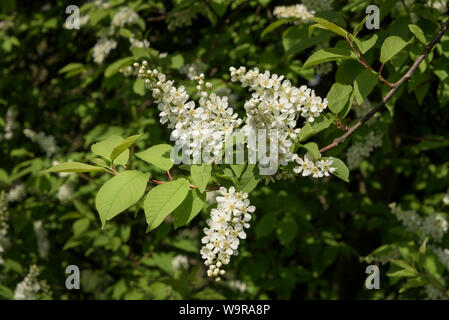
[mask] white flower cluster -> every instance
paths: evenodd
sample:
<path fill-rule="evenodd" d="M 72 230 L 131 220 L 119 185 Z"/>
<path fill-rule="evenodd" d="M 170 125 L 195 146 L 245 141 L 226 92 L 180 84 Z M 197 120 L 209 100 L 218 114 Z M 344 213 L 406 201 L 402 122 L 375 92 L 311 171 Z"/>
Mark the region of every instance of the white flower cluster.
<path fill-rule="evenodd" d="M 315 12 L 315 11 L 311 10 L 309 11 L 305 5 L 301 4 L 295 4 L 297 5 L 285 6 L 278 6 L 274 8 L 273 15 L 277 17 L 279 19 L 283 19 L 294 18 L 299 20 L 298 22 L 302 23 L 306 23 L 310 21 L 310 19 L 314 16 Z"/>
<path fill-rule="evenodd" d="M 9 243 L 9 241 L 7 237 L 8 235 L 9 227 L 9 223 L 8 202 L 6 197 L 6 193 L 2 191 L 0 194 L 0 264 L 3 264 L 3 259 L 2 255 Z"/>
<path fill-rule="evenodd" d="M 104 62 L 105 58 L 107 57 L 111 50 L 115 49 L 117 46 L 117 42 L 114 40 L 103 37 L 99 39 L 93 48 L 93 54 L 94 62 L 100 65 Z"/>
<path fill-rule="evenodd" d="M 173 258 L 172 263 L 172 268 L 175 273 L 180 270 L 187 270 L 189 266 L 188 259 L 186 256 L 182 255 L 177 255 Z"/>
<path fill-rule="evenodd" d="M 228 281 L 227 284 L 229 288 L 235 291 L 239 291 L 239 292 L 243 293 L 246 291 L 247 287 L 246 283 L 243 282 L 238 280 L 230 280 L 232 281 Z"/>
<path fill-rule="evenodd" d="M 26 195 L 26 191 L 25 186 L 23 183 L 19 183 L 9 190 L 7 196 L 7 201 L 10 202 L 20 202 Z"/>
<path fill-rule="evenodd" d="M 213 277 L 218 281 L 225 272 L 221 267 L 228 264 L 232 255 L 238 255 L 238 247 L 241 239 L 246 239 L 246 234 L 244 229 L 250 227 L 251 213 L 255 212 L 255 207 L 250 205 L 247 193 L 236 192 L 234 187 L 230 187 L 228 191 L 224 186 L 219 189 L 220 196 L 216 197 L 217 204 L 217 208 L 211 210 L 211 217 L 206 221 L 208 228 L 204 228 L 205 235 L 202 239 L 203 246 L 200 252 L 205 261 L 205 265 L 209 267 L 207 274 L 209 277 Z"/>
<path fill-rule="evenodd" d="M 124 27 L 125 25 L 129 25 L 133 24 L 139 19 L 139 15 L 133 10 L 128 7 L 125 6 L 120 9 L 114 16 L 112 20 L 112 26 L 115 27 Z"/>
<path fill-rule="evenodd" d="M 193 80 L 195 80 L 195 77 L 198 76 L 205 71 L 207 66 L 204 63 L 200 62 L 194 62 L 196 63 L 187 64 L 183 65 L 179 70 L 180 73 L 183 74 L 187 75 L 188 79 Z"/>
<path fill-rule="evenodd" d="M 48 239 L 48 233 L 46 229 L 44 227 L 42 221 L 38 220 L 33 222 L 33 226 L 35 234 L 37 241 L 37 245 L 39 256 L 45 260 L 48 256 L 50 247 L 50 243 Z"/>
<path fill-rule="evenodd" d="M 373 149 L 382 145 L 382 134 L 375 134 L 372 130 L 366 137 L 364 141 L 355 143 L 348 148 L 346 155 L 349 169 L 353 169 L 358 167 L 363 160 L 369 156 Z"/>
<path fill-rule="evenodd" d="M 291 82 L 283 77 L 276 74 L 272 74 L 268 71 L 261 73 L 258 68 L 247 71 L 245 67 L 238 68 L 230 67 L 231 81 L 235 82 L 239 81 L 243 87 L 249 87 L 249 90 L 253 92 L 251 99 L 245 102 L 244 106 L 247 114 L 246 125 L 242 128 L 247 133 L 261 129 L 276 129 L 278 136 L 278 154 L 280 165 L 286 165 L 295 159 L 294 155 L 291 151 L 291 147 L 300 130 L 296 126 L 298 115 L 300 115 L 308 121 L 313 122 L 327 107 L 327 100 L 315 95 L 315 92 L 304 85 L 299 88 L 292 86 Z"/>
<path fill-rule="evenodd" d="M 174 87 L 173 82 L 166 79 L 166 76 L 156 70 L 147 70 L 148 63 L 144 60 L 141 65 L 135 62 L 134 67 L 139 68 L 138 77 L 145 79 L 145 86 L 151 90 L 160 111 L 160 121 L 163 125 L 167 123 L 169 129 L 174 129 L 171 133 L 172 139 L 176 141 L 176 145 L 180 147 L 185 146 L 186 154 L 193 155 L 194 158 L 200 155 L 200 151 L 211 155 L 212 160 L 220 160 L 225 141 L 242 122 L 228 105 L 227 97 L 220 97 L 213 93 L 209 93 L 213 85 L 204 82 L 204 73 L 197 77 L 198 84 L 197 88 L 200 94 L 199 107 L 196 107 L 194 101 L 190 100 L 183 86 L 178 88 Z"/>
<path fill-rule="evenodd" d="M 295 159 L 298 165 L 293 169 L 296 174 L 302 173 L 302 176 L 308 176 L 312 175 L 312 177 L 316 178 L 320 178 L 326 176 L 328 176 L 336 170 L 336 168 L 332 167 L 333 159 L 329 158 L 324 160 L 317 159 L 313 159 L 311 155 L 308 153 L 302 158 L 296 155 Z"/>
<path fill-rule="evenodd" d="M 35 300 L 36 296 L 36 292 L 37 294 L 41 288 L 41 287 L 38 281 L 39 271 L 36 265 L 32 264 L 30 267 L 29 271 L 24 280 L 17 284 L 14 294 L 14 300 Z"/>
<path fill-rule="evenodd" d="M 149 41 L 145 39 L 141 41 L 133 37 L 131 37 L 130 39 L 129 37 L 130 47 L 130 48 L 134 47 L 139 48 L 148 48 L 150 46 L 150 42 Z"/>
<path fill-rule="evenodd" d="M 238 95 L 232 92 L 234 91 L 230 90 L 232 89 L 222 86 L 215 89 L 215 94 L 221 97 L 227 96 L 226 97 L 228 98 L 228 102 L 231 107 L 235 108 L 235 106 L 238 100 Z"/>
<path fill-rule="evenodd" d="M 19 124 L 16 120 L 16 118 L 18 114 L 17 108 L 15 107 L 9 107 L 7 111 L 4 122 L 5 122 L 4 130 L 4 134 L 0 134 L 0 141 L 1 141 L 3 137 L 6 141 L 12 139 L 13 135 L 13 131 L 17 128 Z"/>
<path fill-rule="evenodd" d="M 192 21 L 196 18 L 197 14 L 198 13 L 194 10 L 188 9 L 176 12 L 176 14 L 171 17 L 167 27 L 168 30 L 171 31 L 181 27 L 191 26 L 192 25 Z"/>
<path fill-rule="evenodd" d="M 24 129 L 23 133 L 27 137 L 39 145 L 40 148 L 46 153 L 47 157 L 49 157 L 58 152 L 59 148 L 56 143 L 54 136 L 49 135 L 47 136 L 42 132 L 37 133 L 34 131 L 30 129 Z"/>
<path fill-rule="evenodd" d="M 427 2 L 427 6 L 436 10 L 440 12 L 441 13 L 445 13 L 447 10 L 448 9 L 447 4 L 447 0 L 428 0 Z"/>
<path fill-rule="evenodd" d="M 445 233 L 447 232 L 448 228 L 448 222 L 445 217 L 439 214 L 435 213 L 428 215 L 424 220 L 423 224 L 422 225 L 422 231 L 425 236 L 428 236 L 434 239 L 435 241 L 440 242 Z"/>
<path fill-rule="evenodd" d="M 58 188 L 57 199 L 63 203 L 67 202 L 72 197 L 73 191 L 73 187 L 70 183 L 66 183 L 62 185 Z"/>
<path fill-rule="evenodd" d="M 415 211 L 413 210 L 403 211 L 403 210 L 400 205 L 398 205 L 395 203 L 391 203 L 389 206 L 391 211 L 401 223 L 405 226 L 408 231 L 413 232 L 417 231 L 421 225 L 422 223 L 422 219 L 420 215 Z"/>
<path fill-rule="evenodd" d="M 449 249 L 447 248 L 443 248 L 435 247 L 431 249 L 436 255 L 441 263 L 445 266 L 445 267 L 449 272 Z"/>
<path fill-rule="evenodd" d="M 447 206 L 448 204 L 449 206 L 449 189 L 444 196 L 442 200 L 443 204 Z"/>

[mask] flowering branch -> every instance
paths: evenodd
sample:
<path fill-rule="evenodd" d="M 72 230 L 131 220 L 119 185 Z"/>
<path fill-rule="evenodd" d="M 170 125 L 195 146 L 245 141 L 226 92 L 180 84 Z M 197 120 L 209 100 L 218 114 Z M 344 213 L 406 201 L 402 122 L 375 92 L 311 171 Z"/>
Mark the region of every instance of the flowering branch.
<path fill-rule="evenodd" d="M 414 72 L 432 49 L 441 39 L 442 36 L 446 31 L 449 27 L 449 19 L 447 19 L 441 27 L 440 31 L 438 33 L 429 45 L 428 44 L 423 52 L 415 61 L 408 71 L 395 83 L 391 89 L 378 105 L 367 113 L 364 117 L 353 126 L 348 129 L 341 137 L 335 138 L 333 142 L 327 146 L 319 150 L 321 154 L 322 153 L 336 147 L 340 144 L 345 142 L 346 139 L 350 136 L 360 127 L 373 117 L 391 98 L 405 81 L 410 79 Z"/>

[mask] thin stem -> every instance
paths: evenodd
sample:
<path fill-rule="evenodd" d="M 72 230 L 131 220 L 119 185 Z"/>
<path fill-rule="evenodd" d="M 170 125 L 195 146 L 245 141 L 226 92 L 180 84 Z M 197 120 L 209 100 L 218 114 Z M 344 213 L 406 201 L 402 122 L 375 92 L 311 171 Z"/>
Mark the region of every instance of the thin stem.
<path fill-rule="evenodd" d="M 395 83 L 391 89 L 378 105 L 371 110 L 360 120 L 353 126 L 348 129 L 348 131 L 341 136 L 337 138 L 335 138 L 333 142 L 324 148 L 320 149 L 320 153 L 327 151 L 336 147 L 343 142 L 350 136 L 359 128 L 374 116 L 378 111 L 382 109 L 385 104 L 389 101 L 399 88 L 404 82 L 410 79 L 414 72 L 432 49 L 441 39 L 442 35 L 445 33 L 449 26 L 449 19 L 447 19 L 441 27 L 440 31 L 438 33 L 428 46 L 427 45 L 423 52 L 415 61 L 407 72 Z"/>
<path fill-rule="evenodd" d="M 169 170 L 167 170 L 168 178 L 169 176 L 170 181 L 173 181 L 173 179 L 171 175 Z"/>

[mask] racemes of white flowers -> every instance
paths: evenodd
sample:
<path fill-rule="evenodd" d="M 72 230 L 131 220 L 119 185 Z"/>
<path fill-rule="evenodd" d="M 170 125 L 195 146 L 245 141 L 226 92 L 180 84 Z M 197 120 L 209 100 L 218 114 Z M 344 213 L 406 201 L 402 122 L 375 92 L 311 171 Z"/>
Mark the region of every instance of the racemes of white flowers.
<path fill-rule="evenodd" d="M 207 66 L 204 63 L 200 62 L 193 62 L 195 63 L 187 64 L 183 65 L 179 70 L 180 73 L 183 74 L 187 75 L 188 79 L 194 81 L 196 76 L 198 76 L 205 71 Z"/>
<path fill-rule="evenodd" d="M 291 150 L 291 148 L 300 130 L 296 126 L 299 115 L 311 123 L 327 108 L 327 100 L 315 95 L 314 90 L 308 88 L 304 85 L 298 88 L 293 86 L 289 80 L 276 74 L 272 74 L 268 71 L 261 73 L 257 67 L 248 71 L 243 66 L 238 69 L 231 67 L 230 70 L 232 82 L 240 82 L 243 87 L 248 87 L 252 93 L 252 97 L 246 101 L 244 107 L 247 115 L 243 132 L 255 134 L 258 129 L 273 129 L 277 130 L 278 141 L 277 142 L 279 163 L 284 166 L 293 161 L 295 157 Z M 271 136 L 268 130 L 267 135 L 271 144 Z"/>
<path fill-rule="evenodd" d="M 18 113 L 17 108 L 15 107 L 9 107 L 7 111 L 5 116 L 4 123 L 5 123 L 4 128 L 4 133 L 0 135 L 0 141 L 3 139 L 8 140 L 12 139 L 12 138 L 14 134 L 14 130 L 18 127 L 19 123 L 16 120 Z"/>
<path fill-rule="evenodd" d="M 133 10 L 126 6 L 121 8 L 120 9 L 114 16 L 112 20 L 112 26 L 115 27 L 124 27 L 125 25 L 129 25 L 133 24 L 139 19 L 139 15 Z"/>
<path fill-rule="evenodd" d="M 424 219 L 422 226 L 422 231 L 425 236 L 428 236 L 434 239 L 435 241 L 440 242 L 445 233 L 447 232 L 448 228 L 448 222 L 444 216 L 440 214 L 434 213 L 429 215 Z"/>
<path fill-rule="evenodd" d="M 297 22 L 305 23 L 311 21 L 311 17 L 312 19 L 316 11 L 311 10 L 307 10 L 309 9 L 303 4 L 295 4 L 297 5 L 285 6 L 279 6 L 275 7 L 273 11 L 273 15 L 277 17 L 279 19 L 283 19 L 294 18 L 298 20 Z"/>
<path fill-rule="evenodd" d="M 100 65 L 104 62 L 105 58 L 109 55 L 110 51 L 116 48 L 118 43 L 114 40 L 103 37 L 99 39 L 93 48 L 93 54 L 94 62 Z"/>
<path fill-rule="evenodd" d="M 234 186 L 228 189 L 221 187 L 216 198 L 217 203 L 217 207 L 211 210 L 210 218 L 206 222 L 208 226 L 203 230 L 205 235 L 202 239 L 203 246 L 200 252 L 208 268 L 207 275 L 214 278 L 218 281 L 225 272 L 222 267 L 230 262 L 230 257 L 238 255 L 238 249 L 241 239 L 246 239 L 245 229 L 250 228 L 251 213 L 255 212 L 255 207 L 250 205 L 247 193 L 236 192 Z"/>
<path fill-rule="evenodd" d="M 414 232 L 418 230 L 422 224 L 422 219 L 420 215 L 415 211 L 413 210 L 409 210 L 405 211 L 400 207 L 402 206 L 395 204 L 397 203 L 391 203 L 389 206 L 391 211 L 396 217 L 405 227 L 407 231 Z"/>
<path fill-rule="evenodd" d="M 45 133 L 41 132 L 36 133 L 36 132 L 30 129 L 24 129 L 23 131 L 24 135 L 34 142 L 38 144 L 42 151 L 44 151 L 48 157 L 49 157 L 55 154 L 59 151 L 59 148 L 56 143 L 55 137 L 50 135 L 45 135 Z"/>
<path fill-rule="evenodd" d="M 165 75 L 157 71 L 156 69 L 152 70 L 147 69 L 148 63 L 144 60 L 141 65 L 135 62 L 134 67 L 139 68 L 138 75 L 140 78 L 145 79 L 145 84 L 148 89 L 152 90 L 152 95 L 158 105 L 160 120 L 161 124 L 167 124 L 168 128 L 174 129 L 171 133 L 171 138 L 176 141 L 176 145 L 180 147 L 185 146 L 186 154 L 193 155 L 193 158 L 199 156 L 201 152 L 211 155 L 212 160 L 216 161 L 220 160 L 225 141 L 242 122 L 232 108 L 228 107 L 227 97 L 220 97 L 211 92 L 212 85 L 204 80 L 204 73 L 196 77 L 198 84 L 197 89 L 200 96 L 198 108 L 196 107 L 195 102 L 190 99 L 183 86 L 176 88 L 173 81 L 167 80 Z"/>
<path fill-rule="evenodd" d="M 130 47 L 131 48 L 135 47 L 138 48 L 148 48 L 150 46 L 150 42 L 149 41 L 145 39 L 141 41 L 133 37 L 131 37 L 130 39 L 129 37 Z"/>
<path fill-rule="evenodd" d="M 362 161 L 370 155 L 374 148 L 382 146 L 382 134 L 376 134 L 372 131 L 365 137 L 364 141 L 355 143 L 348 148 L 346 155 L 349 169 L 353 169 L 358 167 Z"/>
<path fill-rule="evenodd" d="M 188 259 L 186 256 L 182 255 L 177 255 L 173 258 L 172 263 L 172 268 L 175 273 L 180 270 L 187 270 L 189 266 Z"/>
<path fill-rule="evenodd" d="M 449 249 L 447 248 L 442 248 L 434 246 L 433 245 L 432 250 L 438 258 L 440 262 L 444 265 L 447 270 L 449 271 Z"/>
<path fill-rule="evenodd" d="M 8 202 L 19 202 L 26 196 L 26 192 L 25 185 L 22 183 L 18 183 L 20 184 L 17 184 L 9 190 L 6 198 Z"/>
<path fill-rule="evenodd" d="M 39 271 L 36 265 L 31 265 L 28 273 L 25 278 L 21 282 L 17 284 L 14 294 L 14 300 L 35 300 L 36 296 L 36 292 L 37 294 L 41 288 L 39 281 L 38 282 Z"/>
<path fill-rule="evenodd" d="M 9 222 L 8 203 L 6 194 L 4 191 L 0 192 L 0 264 L 3 264 L 4 260 L 2 254 L 5 252 L 6 248 L 9 244 L 8 236 L 9 228 Z"/>
<path fill-rule="evenodd" d="M 46 259 L 48 256 L 50 248 L 50 243 L 48 239 L 48 234 L 47 230 L 43 227 L 43 222 L 39 220 L 33 222 L 33 227 L 35 234 L 37 242 L 38 253 L 41 258 Z"/>
<path fill-rule="evenodd" d="M 302 174 L 302 176 L 311 176 L 315 178 L 321 178 L 325 176 L 328 176 L 336 170 L 336 168 L 332 167 L 333 162 L 332 158 L 322 159 L 315 159 L 308 153 L 302 158 L 298 156 L 295 156 L 295 160 L 299 166 L 294 167 L 293 171 L 298 174 Z"/>

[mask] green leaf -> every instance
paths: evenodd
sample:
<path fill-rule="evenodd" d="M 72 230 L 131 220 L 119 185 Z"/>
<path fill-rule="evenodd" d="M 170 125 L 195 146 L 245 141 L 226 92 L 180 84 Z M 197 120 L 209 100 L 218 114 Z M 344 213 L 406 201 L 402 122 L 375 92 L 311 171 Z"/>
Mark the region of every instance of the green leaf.
<path fill-rule="evenodd" d="M 395 272 L 389 273 L 387 273 L 387 276 L 392 277 L 413 277 L 417 276 L 417 273 L 415 271 L 406 269 L 402 269 Z"/>
<path fill-rule="evenodd" d="M 100 158 L 93 158 L 95 159 L 91 159 L 90 161 L 95 164 L 102 167 L 107 168 L 109 167 L 104 159 Z"/>
<path fill-rule="evenodd" d="M 325 19 L 317 17 L 313 17 L 312 20 L 326 29 L 331 31 L 345 38 L 348 33 L 346 30 L 339 26 Z"/>
<path fill-rule="evenodd" d="M 89 165 L 84 163 L 76 162 L 66 162 L 64 163 L 60 163 L 46 170 L 42 171 L 43 172 L 47 173 L 60 172 L 90 172 L 105 171 L 105 168 L 102 167 Z"/>
<path fill-rule="evenodd" d="M 176 229 L 182 226 L 186 225 L 200 212 L 204 205 L 206 201 L 206 193 L 201 193 L 196 189 L 192 189 L 187 195 L 183 202 L 176 209 L 173 213 L 174 223 L 174 228 Z"/>
<path fill-rule="evenodd" d="M 195 164 L 191 166 L 191 174 L 193 183 L 197 186 L 200 192 L 203 193 L 204 192 L 209 180 L 211 176 L 212 165 L 203 163 L 204 164 L 196 165 Z"/>
<path fill-rule="evenodd" d="M 231 164 L 230 166 L 235 175 L 236 178 L 240 178 L 241 175 L 245 169 L 247 165 L 248 164 L 245 163 L 241 164 Z"/>
<path fill-rule="evenodd" d="M 272 23 L 262 31 L 260 38 L 262 39 L 269 33 L 273 31 L 283 25 L 292 21 L 292 19 L 280 19 Z"/>
<path fill-rule="evenodd" d="M 405 48 L 409 43 L 402 39 L 401 37 L 393 35 L 385 39 L 382 45 L 381 49 L 380 62 L 384 64 L 385 63 L 391 59 Z"/>
<path fill-rule="evenodd" d="M 319 148 L 317 144 L 313 142 L 310 142 L 304 145 L 300 145 L 304 148 L 312 155 L 314 159 L 318 159 L 320 156 Z"/>
<path fill-rule="evenodd" d="M 113 161 L 126 150 L 138 140 L 143 134 L 142 132 L 142 134 L 134 135 L 129 137 L 125 139 L 118 145 L 114 147 L 109 157 L 111 161 Z"/>
<path fill-rule="evenodd" d="M 13 300 L 14 298 L 14 292 L 12 290 L 5 286 L 0 284 L 0 297 L 1 297 L 5 299 Z"/>
<path fill-rule="evenodd" d="M 340 48 L 324 48 L 326 49 L 321 49 L 313 53 L 307 60 L 304 64 L 302 68 L 307 68 L 312 66 L 318 64 L 326 62 L 347 59 L 357 59 L 356 54 L 351 50 Z"/>
<path fill-rule="evenodd" d="M 141 96 L 144 96 L 145 94 L 145 84 L 144 79 L 138 78 L 137 78 L 134 83 L 133 86 L 133 91 L 137 94 Z"/>
<path fill-rule="evenodd" d="M 329 157 L 329 159 L 333 160 L 331 167 L 332 167 L 337 169 L 332 173 L 336 176 L 346 182 L 349 182 L 349 170 L 343 161 L 337 158 L 333 157 Z"/>
<path fill-rule="evenodd" d="M 148 173 L 143 173 L 133 170 L 128 170 L 120 173 L 109 180 L 102 186 L 98 192 L 95 200 L 95 204 L 98 211 L 99 212 L 103 227 L 104 227 L 106 221 L 111 219 L 120 213 L 124 211 L 137 202 L 143 195 L 145 191 L 150 174 Z"/>
<path fill-rule="evenodd" d="M 92 145 L 91 147 L 91 151 L 96 154 L 102 157 L 111 162 L 113 161 L 110 157 L 114 148 L 121 144 L 125 140 L 121 137 L 116 135 L 111 135 L 105 139 Z M 128 162 L 129 156 L 129 150 L 126 150 L 116 158 L 115 158 L 114 164 L 124 165 Z"/>
<path fill-rule="evenodd" d="M 335 114 L 338 114 L 345 106 L 351 94 L 352 90 L 352 86 L 350 85 L 346 85 L 339 83 L 334 83 L 329 91 L 327 96 L 328 104 L 329 109 Z"/>
<path fill-rule="evenodd" d="M 414 270 L 414 268 L 406 262 L 402 260 L 393 259 L 389 261 L 392 261 L 390 262 L 404 269 L 410 270 Z"/>
<path fill-rule="evenodd" d="M 118 60 L 113 63 L 106 68 L 104 75 L 107 78 L 111 77 L 121 69 L 130 65 L 134 62 L 136 58 L 134 57 L 127 57 Z"/>
<path fill-rule="evenodd" d="M 236 190 L 241 192 L 248 193 L 250 192 L 257 186 L 261 179 L 258 173 L 258 169 L 256 165 L 254 164 L 248 164 L 247 167 L 241 177 L 236 181 L 235 186 Z"/>
<path fill-rule="evenodd" d="M 363 70 L 362 72 L 358 74 L 354 82 L 354 92 L 357 103 L 360 105 L 364 100 L 371 92 L 375 87 L 378 81 L 378 75 L 368 70 Z"/>
<path fill-rule="evenodd" d="M 166 217 L 182 203 L 186 197 L 189 191 L 190 184 L 188 180 L 182 178 L 177 180 L 158 185 L 149 192 L 144 203 L 144 208 L 148 225 L 148 231 L 151 231 L 160 225 Z"/>
<path fill-rule="evenodd" d="M 294 55 L 303 51 L 308 48 L 320 43 L 324 43 L 328 41 L 333 36 L 330 32 L 326 30 L 320 30 L 320 32 L 316 32 L 313 36 L 309 36 L 306 25 L 296 25 L 286 29 L 282 35 L 282 42 L 285 52 L 285 56 Z"/>
<path fill-rule="evenodd" d="M 352 34 L 355 38 L 360 31 L 361 31 L 366 21 L 369 16 L 370 15 L 366 15 L 364 19 L 354 28 L 354 29 Z"/>
<path fill-rule="evenodd" d="M 417 277 L 415 278 L 408 279 L 406 283 L 400 288 L 399 293 L 402 293 L 409 289 L 424 286 L 429 282 L 420 277 Z"/>
<path fill-rule="evenodd" d="M 256 239 L 258 239 L 266 236 L 272 233 L 273 230 L 276 223 L 276 217 L 272 212 L 267 214 L 265 214 L 259 221 L 258 220 L 256 225 L 255 230 Z"/>
<path fill-rule="evenodd" d="M 170 157 L 172 146 L 165 144 L 160 144 L 149 148 L 147 150 L 137 153 L 136 156 L 141 159 L 147 162 L 156 166 L 165 171 L 167 171 L 171 169 L 173 165 L 173 162 Z"/>
<path fill-rule="evenodd" d="M 290 215 L 287 215 L 279 224 L 278 228 L 277 229 L 277 234 L 279 239 L 283 246 L 286 246 L 290 244 L 295 238 L 298 232 L 298 227 L 297 223 L 294 218 Z"/>
<path fill-rule="evenodd" d="M 77 70 L 79 70 L 83 71 L 84 69 L 84 65 L 81 63 L 69 63 L 58 71 L 59 74 L 71 72 Z"/>
<path fill-rule="evenodd" d="M 422 44 L 427 45 L 427 40 L 422 29 L 418 26 L 414 24 L 410 24 L 408 25 L 409 29 Z"/>
<path fill-rule="evenodd" d="M 378 38 L 379 37 L 375 34 L 368 39 L 364 41 L 360 40 L 356 38 L 353 39 L 362 54 L 364 54 L 369 50 L 376 44 Z"/>

